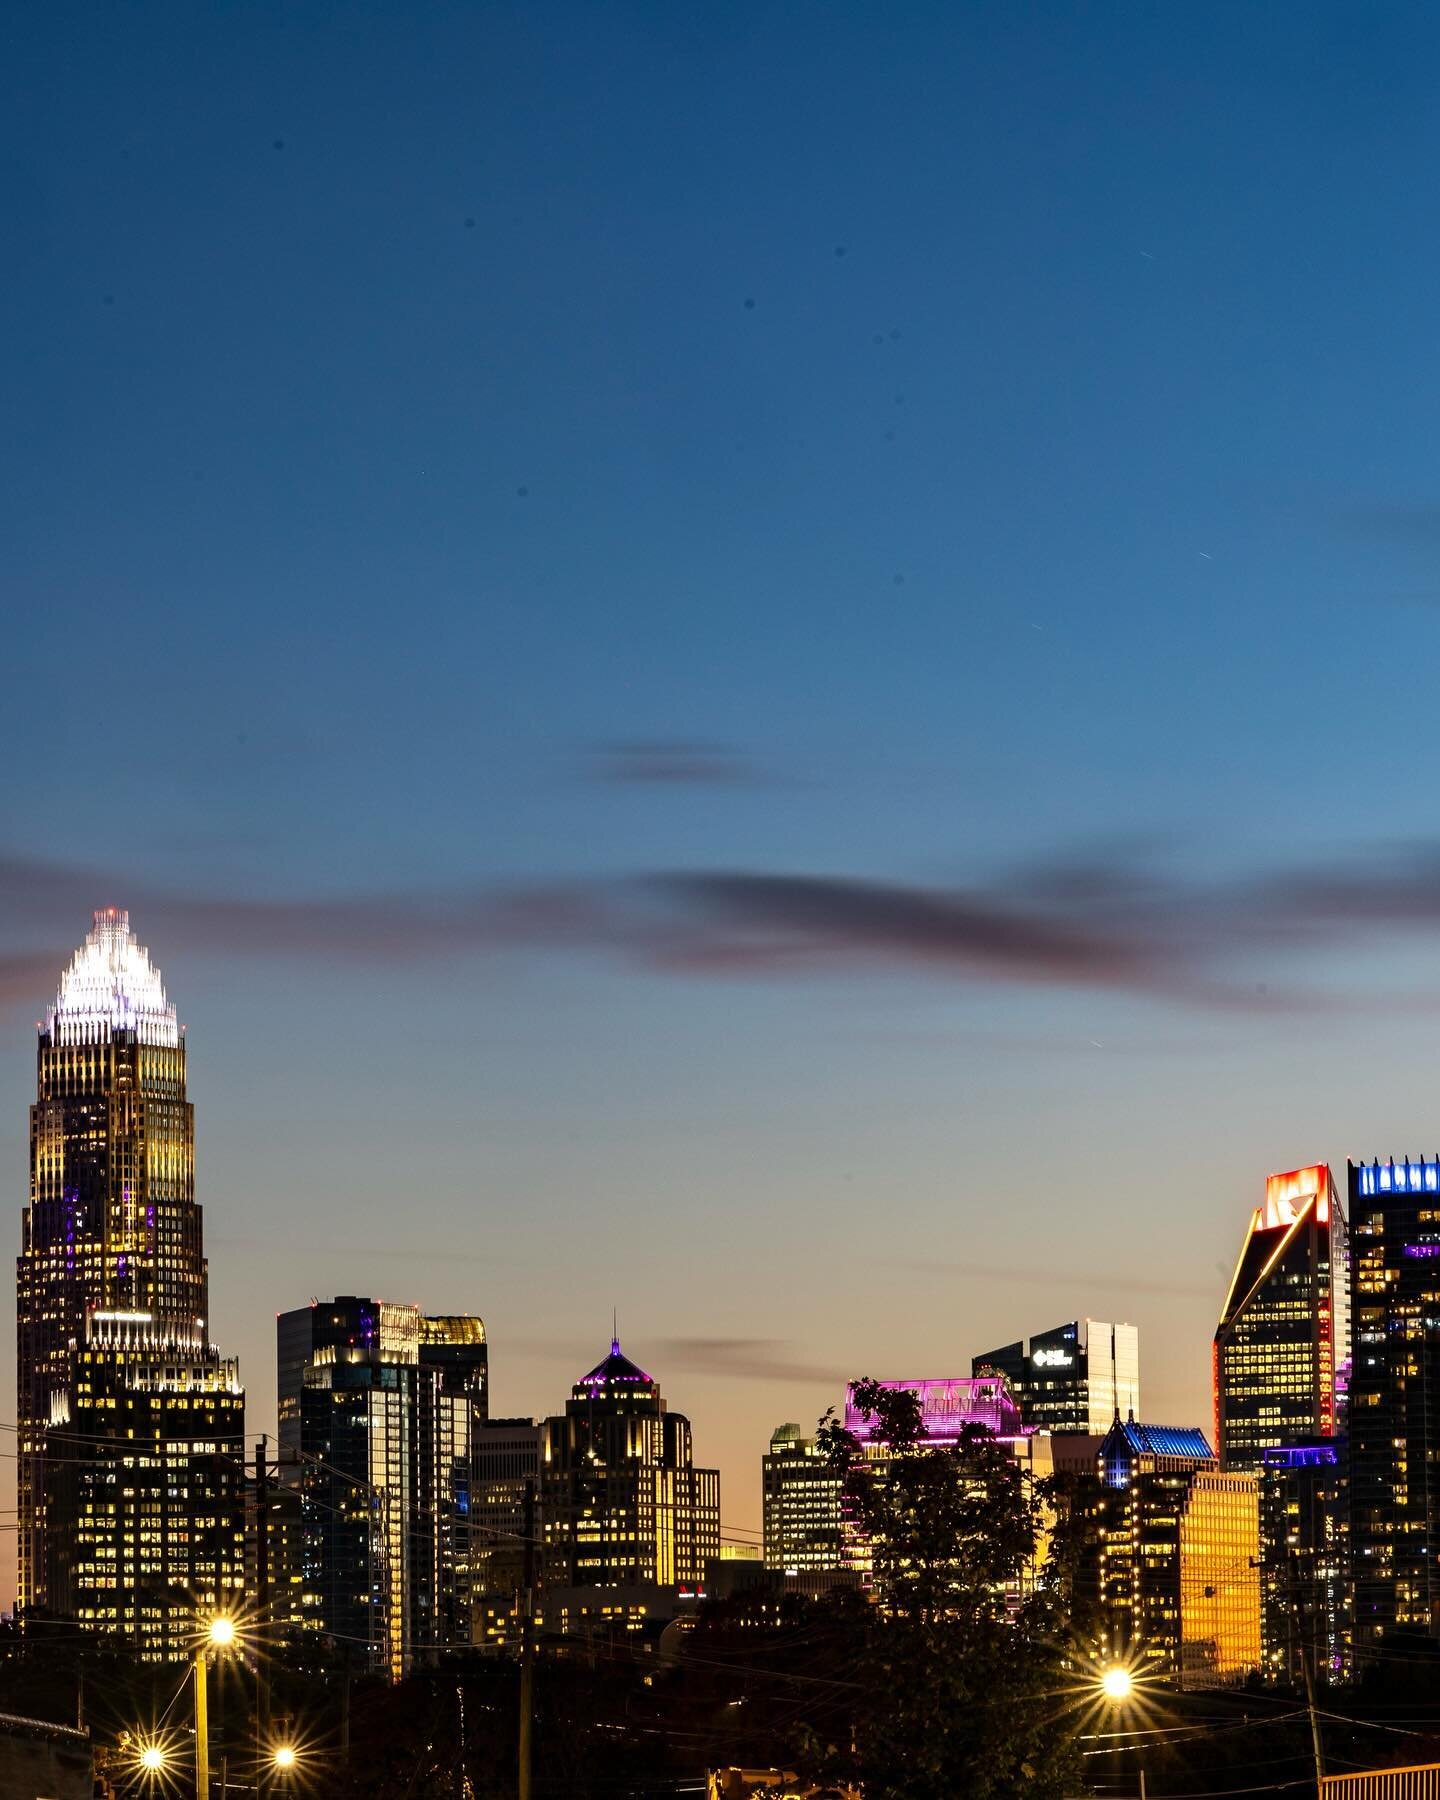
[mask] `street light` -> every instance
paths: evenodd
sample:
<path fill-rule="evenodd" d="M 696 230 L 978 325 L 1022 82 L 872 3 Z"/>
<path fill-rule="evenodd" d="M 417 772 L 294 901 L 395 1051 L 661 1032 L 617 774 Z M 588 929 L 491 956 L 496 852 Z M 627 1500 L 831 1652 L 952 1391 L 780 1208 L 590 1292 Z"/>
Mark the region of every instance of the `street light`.
<path fill-rule="evenodd" d="M 295 1749 L 288 1745 L 282 1745 L 275 1749 L 272 1760 L 277 1770 L 286 1771 L 293 1769 L 297 1761 L 297 1755 Z"/>
<path fill-rule="evenodd" d="M 209 1800 L 209 1741 L 207 1699 L 207 1651 L 212 1647 L 219 1653 L 235 1645 L 237 1635 L 234 1620 L 226 1614 L 218 1614 L 211 1618 L 196 1650 L 193 1664 L 194 1716 L 196 1737 L 195 1758 L 195 1783 L 197 1800 Z"/>
<path fill-rule="evenodd" d="M 1107 1701 L 1116 1704 L 1122 1703 L 1130 1697 L 1133 1691 L 1134 1683 L 1130 1670 L 1122 1665 L 1112 1665 L 1104 1670 L 1100 1678 L 1101 1693 Z"/>
<path fill-rule="evenodd" d="M 162 1772 L 166 1765 L 165 1752 L 157 1745 L 152 1744 L 146 1746 L 140 1751 L 138 1760 L 142 1770 L 151 1775 Z"/>

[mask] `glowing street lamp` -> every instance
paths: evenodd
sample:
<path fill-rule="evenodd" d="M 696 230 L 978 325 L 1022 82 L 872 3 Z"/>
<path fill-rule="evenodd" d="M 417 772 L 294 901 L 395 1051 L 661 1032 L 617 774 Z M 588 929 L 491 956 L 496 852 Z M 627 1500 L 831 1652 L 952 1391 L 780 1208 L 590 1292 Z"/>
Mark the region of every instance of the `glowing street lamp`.
<path fill-rule="evenodd" d="M 234 1620 L 226 1614 L 219 1614 L 211 1618 L 195 1652 L 193 1668 L 194 1714 L 196 1739 L 195 1756 L 195 1781 L 197 1800 L 209 1800 L 209 1756 L 207 1651 L 212 1648 L 221 1653 L 235 1645 L 237 1636 Z"/>
<path fill-rule="evenodd" d="M 277 1770 L 286 1771 L 293 1769 L 297 1761 L 297 1755 L 295 1749 L 288 1745 L 281 1745 L 275 1749 L 272 1760 Z"/>
<path fill-rule="evenodd" d="M 1104 1670 L 1100 1677 L 1100 1689 L 1104 1698 L 1112 1704 L 1119 1704 L 1129 1699 L 1133 1691 L 1134 1683 L 1130 1670 L 1122 1665 L 1112 1665 Z"/>
<path fill-rule="evenodd" d="M 151 1775 L 157 1774 L 165 1769 L 167 1760 L 164 1750 L 156 1744 L 146 1745 L 140 1752 L 138 1760 L 142 1770 Z"/>

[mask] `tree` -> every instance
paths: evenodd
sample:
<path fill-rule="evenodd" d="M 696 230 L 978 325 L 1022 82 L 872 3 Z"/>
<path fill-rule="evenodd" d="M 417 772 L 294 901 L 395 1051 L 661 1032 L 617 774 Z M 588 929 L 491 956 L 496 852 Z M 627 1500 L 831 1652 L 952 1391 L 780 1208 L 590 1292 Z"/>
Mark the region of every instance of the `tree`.
<path fill-rule="evenodd" d="M 863 1379 L 852 1388 L 852 1402 L 871 1424 L 868 1449 L 830 1413 L 820 1422 L 820 1442 L 845 1476 L 846 1526 L 863 1542 L 871 1565 L 875 1604 L 845 1608 L 852 1651 L 845 1665 L 846 1702 L 811 1720 L 800 1753 L 807 1773 L 820 1780 L 857 1786 L 872 1800 L 1057 1800 L 1082 1786 L 1075 1736 L 1075 1677 L 1069 1672 L 1063 1607 L 1047 1565 L 1035 1570 L 1046 1538 L 1046 1496 L 988 1429 L 969 1426 L 955 1443 L 928 1443 L 916 1394 Z"/>

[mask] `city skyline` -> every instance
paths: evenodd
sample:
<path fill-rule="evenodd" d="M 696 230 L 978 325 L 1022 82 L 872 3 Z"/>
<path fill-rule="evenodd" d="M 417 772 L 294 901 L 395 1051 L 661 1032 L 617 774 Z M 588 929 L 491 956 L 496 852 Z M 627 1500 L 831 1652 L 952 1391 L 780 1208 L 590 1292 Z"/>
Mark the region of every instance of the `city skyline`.
<path fill-rule="evenodd" d="M 127 907 L 189 1025 L 216 1340 L 241 1361 L 251 1431 L 273 1429 L 273 1314 L 342 1291 L 484 1316 L 495 1346 L 495 1412 L 546 1417 L 619 1322 L 721 1473 L 728 1525 L 760 1530 L 759 1452 L 778 1422 L 812 1423 L 856 1375 L 962 1374 L 1022 1320 L 1128 1319 L 1142 1332 L 1149 1417 L 1209 1426 L 1209 1343 L 1263 1175 L 1375 1156 L 1429 1136 L 1440 916 L 1429 740 L 1393 729 L 1402 685 L 1440 654 L 1430 332 L 1440 19 L 1425 7 L 1165 10 L 1139 19 L 1050 3 L 1014 12 L 740 11 L 375 5 L 357 25 L 326 9 L 114 9 L 67 0 L 16 20 L 1 125 L 15 254 L 1 301 L 10 356 L 0 821 L 0 1162 L 17 1246 L 37 1020 L 92 908 Z"/>
<path fill-rule="evenodd" d="M 840 1376 L 832 1383 L 816 1368 L 801 1366 L 798 1372 L 787 1373 L 783 1366 L 765 1380 L 749 1375 L 738 1390 L 744 1404 L 732 1403 L 721 1411 L 718 1430 L 701 1413 L 699 1426 L 706 1455 L 713 1457 L 727 1475 L 724 1527 L 725 1536 L 758 1540 L 760 1533 L 759 1449 L 772 1427 L 765 1424 L 760 1395 L 776 1392 L 783 1396 L 810 1390 L 818 1395 L 816 1415 L 840 1396 L 852 1375 Z M 253 1305 L 239 1311 L 227 1322 L 218 1322 L 226 1346 L 241 1348 L 241 1368 L 251 1395 L 248 1411 L 248 1431 L 252 1440 L 261 1430 L 275 1435 L 273 1338 L 269 1343 L 268 1367 L 264 1349 L 251 1343 L 257 1317 Z M 146 960 L 147 950 L 137 952 L 145 965 L 140 971 L 141 986 L 152 985 L 161 1023 L 171 1040 L 189 1045 L 187 1028 L 179 1023 L 173 1001 L 167 1001 L 156 969 Z M 1146 1416 L 1171 1418 L 1209 1430 L 1207 1407 L 1214 1407 L 1206 1370 L 1196 1383 L 1199 1401 L 1188 1413 L 1177 1407 L 1146 1405 Z M 567 1351 L 554 1346 L 537 1346 L 532 1336 L 521 1335 L 514 1342 L 514 1360 L 517 1367 L 544 1365 L 563 1358 Z M 116 924 L 123 934 L 131 923 L 122 908 L 109 907 L 96 910 L 94 932 L 99 933 L 107 920 Z M 531 1413 L 539 1419 L 556 1409 L 556 1398 L 546 1395 L 531 1407 L 502 1405 L 502 1412 Z M 330 1247 L 316 1246 L 306 1254 L 316 1258 L 317 1270 L 325 1258 L 343 1263 L 347 1252 L 343 1238 Z M 1006 1325 L 1013 1325 L 1013 1307 L 1033 1305 L 1020 1279 L 1025 1271 L 1016 1269 L 1015 1301 L 1007 1302 Z M 881 1371 L 881 1379 L 896 1379 L 887 1347 L 882 1346 L 873 1360 Z M 978 1354 L 972 1350 L 956 1351 L 953 1361 L 957 1372 Z M 83 948 L 70 959 L 70 972 L 63 980 L 75 983 L 74 973 L 85 953 Z M 682 1366 L 687 1345 L 684 1339 L 668 1340 Z M 1208 1305 L 1215 1307 L 1223 1300 L 1225 1284 L 1218 1281 Z M 388 1255 L 367 1250 L 360 1255 L 374 1264 L 388 1261 Z M 808 1348 L 805 1338 L 789 1340 L 796 1356 L 803 1356 Z M 928 1366 L 940 1367 L 945 1361 L 945 1353 L 937 1350 Z M 472 1276 L 456 1277 L 452 1271 L 446 1279 L 452 1285 L 472 1281 Z M 503 1380 L 507 1358 L 502 1345 L 497 1365 Z M 1070 1277 L 1070 1292 L 1087 1280 L 1083 1274 Z M 703 1386 L 707 1373 L 696 1368 L 690 1378 Z M 724 1449 L 718 1454 L 709 1440 L 712 1431 Z M 259 1377 L 249 1372 L 260 1349 Z M 467 1303 L 477 1312 L 485 1304 L 482 1297 Z M 223 1247 L 226 1240 L 223 1232 L 208 1234 Z M 530 1374 L 531 1392 L 536 1391 L 534 1384 L 545 1377 Z M 726 1379 L 723 1365 L 709 1374 Z M 452 1260 L 448 1255 L 437 1255 L 437 1264 Z M 1271 1176 L 1272 1184 L 1292 1177 Z M 333 1280 L 325 1291 L 340 1291 Z M 268 1302 L 268 1292 L 259 1297 L 262 1305 Z M 430 1304 L 432 1312 L 447 1310 Z M 702 1344 L 713 1353 L 716 1345 Z M 398 1260 L 408 1260 L 402 1251 Z M 203 1191 L 197 1196 L 204 1205 Z M 690 1412 L 698 1411 L 692 1401 Z M 465 1310 L 458 1303 L 453 1310 Z"/>

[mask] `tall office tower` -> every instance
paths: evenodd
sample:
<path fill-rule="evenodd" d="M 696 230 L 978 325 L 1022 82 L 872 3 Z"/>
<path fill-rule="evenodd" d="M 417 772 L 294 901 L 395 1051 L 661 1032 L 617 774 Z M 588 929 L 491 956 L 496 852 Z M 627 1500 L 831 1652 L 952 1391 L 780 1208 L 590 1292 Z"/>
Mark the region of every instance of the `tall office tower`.
<path fill-rule="evenodd" d="M 1140 1414 L 1138 1331 L 1134 1325 L 1084 1319 L 1066 1323 L 1013 1343 L 972 1359 L 973 1377 L 990 1370 L 1007 1376 L 1027 1425 L 1050 1432 L 1105 1434 L 1115 1418 Z"/>
<path fill-rule="evenodd" d="M 425 1653 L 469 1639 L 472 1604 L 469 1517 L 472 1445 L 487 1408 L 487 1350 L 483 1323 L 471 1315 L 427 1318 L 418 1307 L 349 1295 L 280 1315 L 276 1324 L 281 1467 L 301 1493 L 301 1607 L 306 1626 L 367 1649 L 370 1665 L 398 1679 Z"/>
<path fill-rule="evenodd" d="M 1298 1442 L 1265 1449 L 1260 1474 L 1264 1656 L 1267 1675 L 1299 1689 L 1306 1677 L 1305 1659 L 1310 1659 L 1310 1675 L 1330 1683 L 1343 1679 L 1349 1666 L 1351 1607 L 1348 1532 L 1348 1453 L 1344 1438 L 1312 1436 Z"/>
<path fill-rule="evenodd" d="M 1440 1160 L 1409 1162 L 1349 1165 L 1348 1183 L 1354 1264 L 1353 1364 L 1349 1412 L 1351 1547 L 1357 1673 L 1365 1669 L 1364 1652 L 1401 1627 L 1440 1635 L 1440 1452 Z"/>
<path fill-rule="evenodd" d="M 1267 1177 L 1264 1206 L 1253 1212 L 1214 1339 L 1213 1364 L 1217 1447 L 1223 1469 L 1252 1473 L 1260 1469 L 1264 1450 L 1308 1435 L 1333 1436 L 1339 1412 L 1338 1377 L 1344 1362 L 1349 1326 L 1349 1244 L 1345 1220 L 1328 1166 L 1320 1165 Z"/>
<path fill-rule="evenodd" d="M 472 1466 L 470 1510 L 474 1606 L 472 1636 L 476 1644 L 497 1645 L 519 1641 L 527 1566 L 538 1576 L 539 1502 L 543 1427 L 531 1419 L 488 1420 L 476 1433 Z M 532 1555 L 527 1563 L 527 1539 Z"/>
<path fill-rule="evenodd" d="M 1094 1590 L 1107 1630 L 1109 1653 L 1134 1656 L 1176 1678 L 1183 1688 L 1201 1688 L 1242 1682 L 1261 1663 L 1261 1600 L 1258 1568 L 1258 1488 L 1254 1475 L 1222 1472 L 1202 1432 L 1115 1420 L 1100 1449 L 1101 1488 L 1091 1501 Z"/>
<path fill-rule="evenodd" d="M 779 1425 L 772 1435 L 768 1452 L 762 1460 L 764 1566 L 790 1574 L 837 1570 L 843 1566 L 841 1523 L 842 1473 L 827 1461 L 815 1439 L 804 1434 L 797 1423 Z"/>
<path fill-rule="evenodd" d="M 613 1340 L 607 1357 L 575 1383 L 564 1414 L 544 1421 L 541 1503 L 546 1587 L 669 1586 L 703 1583 L 707 1560 L 720 1554 L 719 1471 L 695 1467 L 689 1419 L 668 1410 L 656 1382 L 622 1353 L 618 1340 Z"/>
<path fill-rule="evenodd" d="M 186 1047 L 159 973 L 131 933 L 125 911 L 98 911 L 39 1029 L 36 1102 L 31 1109 L 31 1184 L 17 1269 L 18 1603 L 22 1616 L 65 1615 L 92 1629 L 126 1632 L 147 1655 L 166 1655 L 194 1635 L 196 1610 L 216 1604 L 241 1584 L 239 1486 L 226 1471 L 243 1440 L 243 1396 L 235 1369 L 210 1346 L 201 1210 L 194 1200 L 193 1110 L 186 1098 Z M 177 1471 L 160 1496 L 139 1447 L 163 1445 Z M 203 1509 L 202 1546 L 182 1514 L 190 1500 Z"/>

